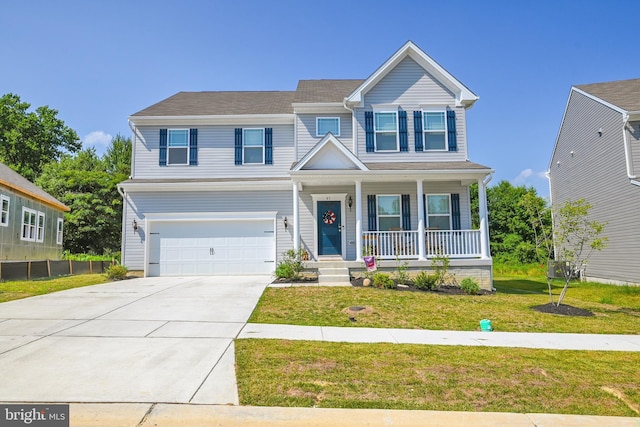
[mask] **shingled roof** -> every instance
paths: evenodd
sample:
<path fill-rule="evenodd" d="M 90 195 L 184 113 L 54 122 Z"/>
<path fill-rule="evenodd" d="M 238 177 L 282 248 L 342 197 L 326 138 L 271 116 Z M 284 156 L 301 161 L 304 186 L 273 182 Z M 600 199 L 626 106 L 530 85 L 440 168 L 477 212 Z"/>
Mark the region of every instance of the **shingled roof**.
<path fill-rule="evenodd" d="M 70 210 L 67 206 L 10 168 L 4 164 L 0 162 L 0 184 L 4 185 L 18 192 L 61 210 L 66 211 Z"/>
<path fill-rule="evenodd" d="M 323 79 L 321 80 L 300 80 L 298 84 L 294 101 L 296 103 L 338 102 L 341 102 L 365 81 L 361 79 L 353 80 L 331 80 Z"/>
<path fill-rule="evenodd" d="M 576 88 L 599 98 L 624 110 L 629 112 L 636 111 L 640 111 L 640 79 L 633 79 L 629 80 L 624 80 L 600 83 L 581 85 L 575 85 Z"/>

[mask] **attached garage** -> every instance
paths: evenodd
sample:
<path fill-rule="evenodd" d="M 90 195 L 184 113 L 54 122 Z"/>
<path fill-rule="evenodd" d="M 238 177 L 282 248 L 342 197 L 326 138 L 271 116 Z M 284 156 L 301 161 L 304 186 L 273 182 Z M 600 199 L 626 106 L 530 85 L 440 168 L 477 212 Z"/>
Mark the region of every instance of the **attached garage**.
<path fill-rule="evenodd" d="M 147 218 L 147 229 L 149 233 L 148 240 L 146 276 L 195 276 L 251 274 L 271 274 L 275 269 L 276 253 L 275 226 L 275 212 L 271 218 L 257 217 L 238 218 L 237 216 L 230 218 Z"/>

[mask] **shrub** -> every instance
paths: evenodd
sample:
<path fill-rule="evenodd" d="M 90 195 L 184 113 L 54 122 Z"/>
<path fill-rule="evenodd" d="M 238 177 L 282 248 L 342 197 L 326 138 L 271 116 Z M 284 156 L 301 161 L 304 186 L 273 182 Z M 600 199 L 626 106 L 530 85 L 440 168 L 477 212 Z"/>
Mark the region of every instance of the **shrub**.
<path fill-rule="evenodd" d="M 477 282 L 473 279 L 469 277 L 465 277 L 461 282 L 461 287 L 463 291 L 467 294 L 472 295 L 476 295 L 480 292 L 480 288 Z"/>
<path fill-rule="evenodd" d="M 408 262 L 400 263 L 400 259 L 396 259 L 396 269 L 393 274 L 393 278 L 396 284 L 407 284 L 410 280 L 408 272 L 407 273 L 408 267 Z"/>
<path fill-rule="evenodd" d="M 417 289 L 424 290 L 432 290 L 436 289 L 437 285 L 436 276 L 427 274 L 425 271 L 421 271 L 414 279 L 414 284 Z"/>
<path fill-rule="evenodd" d="M 395 284 L 394 282 L 388 274 L 384 273 L 376 273 L 373 277 L 373 285 L 378 288 L 390 289 L 394 289 L 395 288 Z"/>
<path fill-rule="evenodd" d="M 295 274 L 293 267 L 289 264 L 281 262 L 278 265 L 275 272 L 277 278 L 283 278 L 287 279 L 294 278 Z"/>
<path fill-rule="evenodd" d="M 304 251 L 302 248 L 297 251 L 291 249 L 283 253 L 282 261 L 276 266 L 276 277 L 279 278 L 298 280 L 304 267 L 302 260 Z"/>
<path fill-rule="evenodd" d="M 128 270 L 125 266 L 119 265 L 112 265 L 106 269 L 106 274 L 108 279 L 113 280 L 121 280 L 126 279 L 128 271 Z"/>

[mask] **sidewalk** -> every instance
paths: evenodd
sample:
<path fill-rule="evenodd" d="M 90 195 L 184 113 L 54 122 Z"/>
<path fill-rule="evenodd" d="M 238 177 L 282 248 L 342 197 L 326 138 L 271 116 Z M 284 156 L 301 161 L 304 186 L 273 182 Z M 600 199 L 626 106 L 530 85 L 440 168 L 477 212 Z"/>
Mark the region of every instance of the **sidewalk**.
<path fill-rule="evenodd" d="M 542 349 L 579 350 L 640 352 L 640 335 L 615 335 L 593 334 L 493 332 L 451 331 L 394 329 L 346 327 L 306 326 L 247 323 L 237 338 L 277 339 L 367 343 L 385 343 L 472 346 L 514 347 Z"/>

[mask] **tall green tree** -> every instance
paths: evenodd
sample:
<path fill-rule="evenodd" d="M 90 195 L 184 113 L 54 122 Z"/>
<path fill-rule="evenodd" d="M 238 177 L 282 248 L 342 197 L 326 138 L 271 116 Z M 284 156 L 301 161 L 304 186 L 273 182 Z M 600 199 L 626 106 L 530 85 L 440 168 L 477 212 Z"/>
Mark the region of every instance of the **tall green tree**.
<path fill-rule="evenodd" d="M 59 160 L 64 153 L 75 153 L 81 148 L 81 144 L 75 131 L 65 125 L 63 121 L 57 117 L 58 111 L 45 106 L 38 107 L 35 111 L 29 111 L 30 103 L 22 102 L 18 95 L 10 93 L 3 95 L 0 99 L 0 161 L 13 169 L 29 180 L 34 181 L 40 174 L 43 168 L 47 163 Z"/>
<path fill-rule="evenodd" d="M 94 148 L 82 150 L 75 155 L 64 154 L 59 162 L 52 162 L 45 166 L 37 184 L 71 208 L 70 212 L 65 215 L 64 248 L 73 253 L 108 254 L 119 251 L 121 242 L 122 199 L 117 190 L 117 184 L 128 178 L 130 170 L 125 159 L 131 155 L 131 143 L 122 137 L 115 137 L 102 158 L 98 157 Z M 124 159 L 121 163 L 118 159 Z"/>

